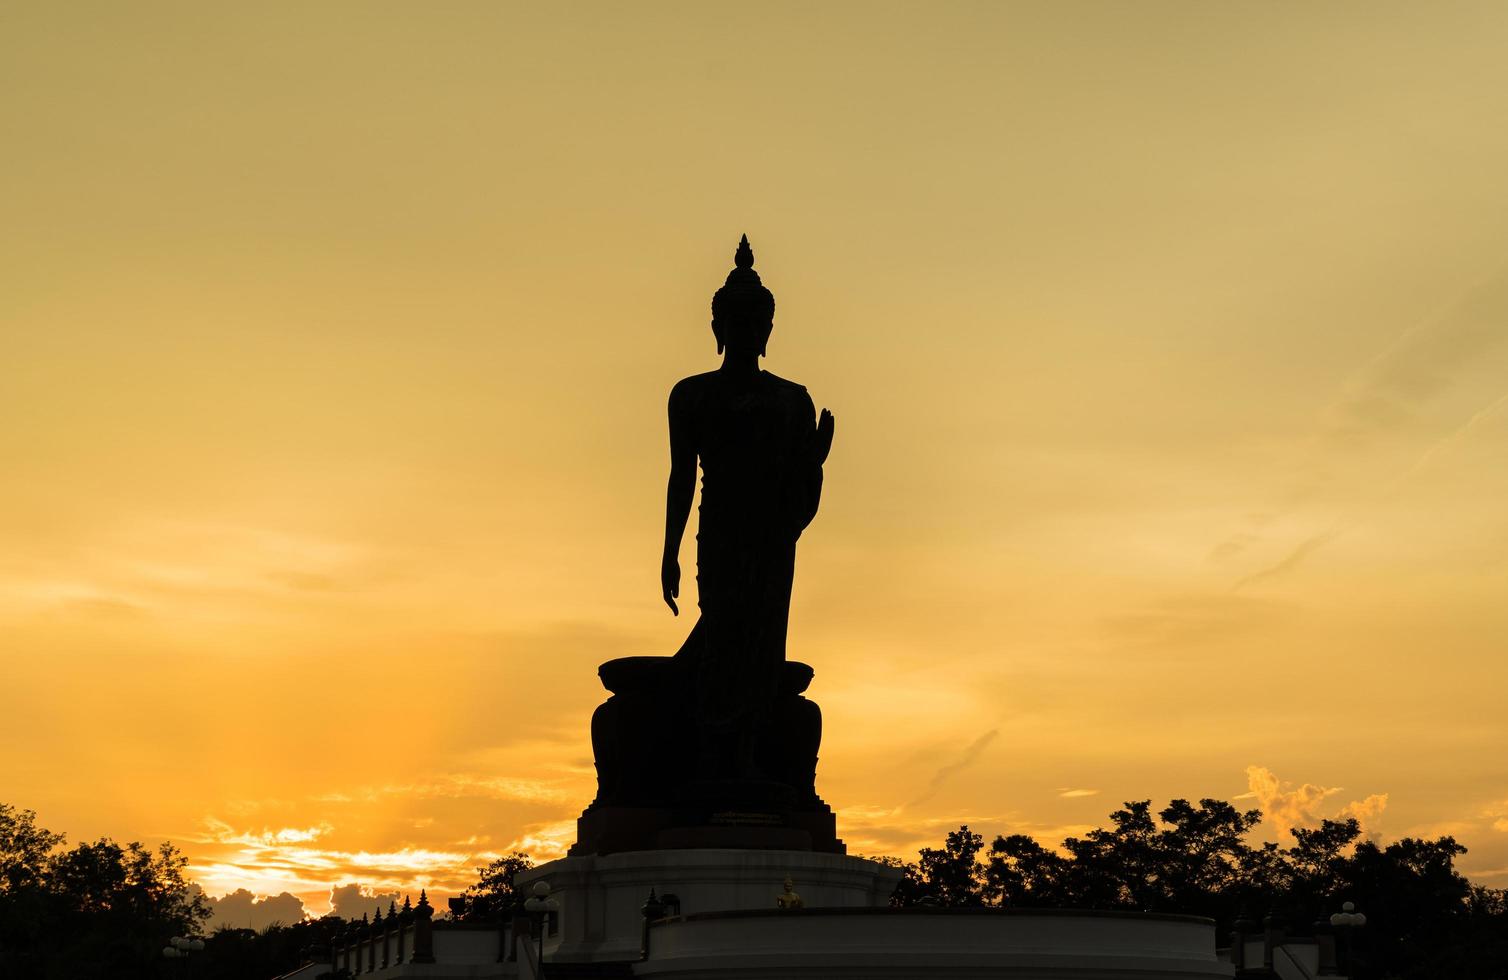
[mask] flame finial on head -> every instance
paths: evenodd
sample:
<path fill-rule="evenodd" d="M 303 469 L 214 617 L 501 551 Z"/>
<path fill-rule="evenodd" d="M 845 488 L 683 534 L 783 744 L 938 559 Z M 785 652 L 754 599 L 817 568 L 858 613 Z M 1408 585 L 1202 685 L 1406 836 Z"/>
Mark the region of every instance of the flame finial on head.
<path fill-rule="evenodd" d="M 764 317 L 773 317 L 775 299 L 768 289 L 763 286 L 759 273 L 754 270 L 754 253 L 745 234 L 741 238 L 734 256 L 735 268 L 730 271 L 722 288 L 717 291 L 712 301 L 714 319 L 721 314 L 751 309 L 756 310 Z"/>

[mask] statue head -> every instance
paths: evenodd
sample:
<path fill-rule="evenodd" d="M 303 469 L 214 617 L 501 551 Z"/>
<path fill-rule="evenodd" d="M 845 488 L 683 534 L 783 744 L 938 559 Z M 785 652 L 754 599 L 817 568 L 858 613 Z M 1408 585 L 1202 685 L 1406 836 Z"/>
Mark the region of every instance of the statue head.
<path fill-rule="evenodd" d="M 756 351 L 762 357 L 773 325 L 774 297 L 762 284 L 759 275 L 753 270 L 754 256 L 746 235 L 743 235 L 735 254 L 735 267 L 729 274 L 725 283 L 714 295 L 712 302 L 712 326 L 720 355 L 725 348 Z"/>

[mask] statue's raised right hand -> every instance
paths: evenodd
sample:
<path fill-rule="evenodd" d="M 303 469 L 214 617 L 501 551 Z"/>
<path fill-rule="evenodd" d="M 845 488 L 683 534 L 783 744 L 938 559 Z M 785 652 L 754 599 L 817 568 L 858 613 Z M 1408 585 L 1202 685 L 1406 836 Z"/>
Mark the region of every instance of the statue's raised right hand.
<path fill-rule="evenodd" d="M 825 408 L 821 410 L 816 429 L 814 451 L 818 465 L 825 463 L 831 448 L 834 434 L 835 418 L 829 410 Z"/>
<path fill-rule="evenodd" d="M 680 570 L 678 562 L 675 556 L 668 555 L 663 559 L 661 574 L 663 596 L 664 600 L 674 614 L 678 616 L 678 609 L 675 599 L 679 594 Z"/>

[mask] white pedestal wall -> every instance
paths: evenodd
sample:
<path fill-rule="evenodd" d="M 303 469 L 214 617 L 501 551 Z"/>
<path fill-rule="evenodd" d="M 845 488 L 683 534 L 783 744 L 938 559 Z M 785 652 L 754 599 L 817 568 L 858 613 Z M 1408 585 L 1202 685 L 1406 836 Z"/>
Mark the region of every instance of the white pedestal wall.
<path fill-rule="evenodd" d="M 984 909 L 808 909 L 791 912 L 760 912 L 663 921 L 651 929 L 649 959 L 632 967 L 635 977 L 647 980 L 878 980 L 1231 980 L 1233 969 L 1215 955 L 1213 923 L 1206 919 L 1156 914 Z"/>
<path fill-rule="evenodd" d="M 902 872 L 869 860 L 843 855 L 797 851 L 716 849 L 689 849 L 627 852 L 562 858 L 518 875 L 517 884 L 526 892 L 539 880 L 550 882 L 552 898 L 559 903 L 559 929 L 546 941 L 546 959 L 564 961 L 628 960 L 638 958 L 644 921 L 641 910 L 652 888 L 660 896 L 673 893 L 679 900 L 682 915 L 774 908 L 787 875 L 808 907 L 865 908 L 885 906 Z"/>

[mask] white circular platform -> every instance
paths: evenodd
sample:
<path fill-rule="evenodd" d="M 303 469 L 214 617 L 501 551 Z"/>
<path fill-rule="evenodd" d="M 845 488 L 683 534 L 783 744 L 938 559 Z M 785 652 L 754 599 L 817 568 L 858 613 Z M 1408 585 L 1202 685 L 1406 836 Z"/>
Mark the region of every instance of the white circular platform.
<path fill-rule="evenodd" d="M 885 905 L 902 872 L 898 869 L 853 856 L 807 851 L 716 849 L 682 849 L 565 857 L 519 874 L 514 883 L 527 892 L 536 881 L 547 881 L 559 909 L 559 930 L 546 940 L 546 958 L 561 962 L 636 959 L 640 950 L 643 926 L 642 907 L 652 888 L 660 896 L 675 895 L 683 914 L 772 909 L 788 875 L 807 905 L 831 907 L 872 907 Z"/>
<path fill-rule="evenodd" d="M 1121 978 L 1184 980 L 1230 980 L 1233 968 L 1216 957 L 1213 921 L 1197 917 L 1138 913 L 979 909 L 810 908 L 792 912 L 768 910 L 691 915 L 659 922 L 651 929 L 648 960 L 633 967 L 636 978 L 761 980 L 767 978 L 875 978 L 879 980 L 923 980 L 927 978 L 1015 978 L 1094 980 Z"/>

